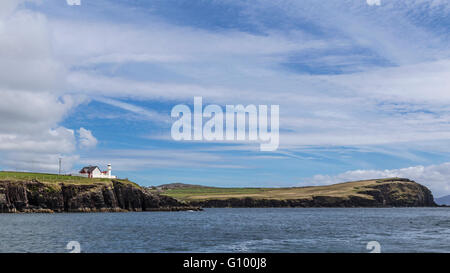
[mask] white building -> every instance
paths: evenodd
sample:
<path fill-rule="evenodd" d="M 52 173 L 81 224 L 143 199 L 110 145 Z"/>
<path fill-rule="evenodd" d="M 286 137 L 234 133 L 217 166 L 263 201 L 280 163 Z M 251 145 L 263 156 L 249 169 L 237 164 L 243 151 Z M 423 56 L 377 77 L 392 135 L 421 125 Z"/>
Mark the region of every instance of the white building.
<path fill-rule="evenodd" d="M 81 169 L 81 170 L 79 173 L 83 176 L 90 178 L 118 178 L 115 176 L 113 176 L 111 172 L 112 172 L 111 164 L 108 164 L 107 167 L 108 168 L 107 171 L 101 171 L 98 166 L 87 166 Z"/>

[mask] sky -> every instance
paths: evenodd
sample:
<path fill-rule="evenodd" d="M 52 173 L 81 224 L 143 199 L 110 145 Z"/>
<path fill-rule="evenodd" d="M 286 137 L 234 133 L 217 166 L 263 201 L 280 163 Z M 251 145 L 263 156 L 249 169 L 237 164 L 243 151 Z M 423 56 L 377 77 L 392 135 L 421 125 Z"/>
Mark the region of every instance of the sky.
<path fill-rule="evenodd" d="M 346 181 L 398 176 L 410 178 L 429 187 L 437 198 L 450 193 L 450 2 L 446 0 L 329 0 L 325 1 L 165 0 L 70 0 L 1 0 L 0 8 L 0 170 L 58 172 L 58 158 L 62 158 L 63 173 L 73 173 L 87 165 L 98 165 L 102 170 L 111 162 L 114 174 L 146 186 L 177 182 L 226 187 L 275 187 L 323 185 Z M 280 143 L 277 151 L 261 152 L 258 143 L 246 142 L 174 141 L 171 137 L 171 109 L 178 104 L 192 105 L 195 96 L 202 96 L 204 104 L 280 105 Z"/>

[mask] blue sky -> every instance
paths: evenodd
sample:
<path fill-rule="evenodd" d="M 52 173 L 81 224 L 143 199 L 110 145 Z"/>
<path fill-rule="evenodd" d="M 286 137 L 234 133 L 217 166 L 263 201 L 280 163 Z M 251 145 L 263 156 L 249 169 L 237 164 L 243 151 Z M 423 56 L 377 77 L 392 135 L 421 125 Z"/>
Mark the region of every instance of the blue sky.
<path fill-rule="evenodd" d="M 0 56 L 5 61 L 0 66 L 1 122 L 0 169 L 54 172 L 58 169 L 57 157 L 63 157 L 65 172 L 73 172 L 87 164 L 103 166 L 112 162 L 114 173 L 145 185 L 179 182 L 218 186 L 294 186 L 327 184 L 350 180 L 394 176 L 410 177 L 430 187 L 437 196 L 450 194 L 450 145 L 450 62 L 449 35 L 450 5 L 449 1 L 429 0 L 263 1 L 131 1 L 81 0 L 81 6 L 70 6 L 62 0 L 36 1 L 6 0 L 0 11 Z M 170 138 L 171 108 L 180 103 L 192 105 L 194 96 L 202 96 L 205 104 L 253 104 L 280 105 L 280 148 L 275 152 L 261 152 L 256 143 L 176 142 Z"/>

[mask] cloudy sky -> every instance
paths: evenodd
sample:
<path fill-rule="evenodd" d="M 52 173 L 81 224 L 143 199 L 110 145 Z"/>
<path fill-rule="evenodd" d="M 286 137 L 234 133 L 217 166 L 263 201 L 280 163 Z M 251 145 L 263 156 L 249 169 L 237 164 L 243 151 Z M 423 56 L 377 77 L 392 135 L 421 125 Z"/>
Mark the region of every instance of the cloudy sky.
<path fill-rule="evenodd" d="M 450 2 L 446 0 L 306 0 L 302 1 L 152 0 L 81 0 L 79 5 L 68 5 L 67 0 L 1 0 L 0 8 L 0 170 L 58 172 L 58 158 L 63 157 L 63 172 L 73 172 L 87 164 L 103 166 L 112 162 L 114 173 L 145 185 L 179 182 L 218 186 L 294 186 L 327 184 L 350 180 L 396 176 L 409 177 L 430 187 L 436 197 L 450 193 Z M 205 104 L 253 104 L 280 105 L 280 148 L 275 152 L 261 152 L 256 143 L 174 142 L 170 136 L 172 106 L 182 103 L 192 105 L 194 96 L 202 96 Z"/>

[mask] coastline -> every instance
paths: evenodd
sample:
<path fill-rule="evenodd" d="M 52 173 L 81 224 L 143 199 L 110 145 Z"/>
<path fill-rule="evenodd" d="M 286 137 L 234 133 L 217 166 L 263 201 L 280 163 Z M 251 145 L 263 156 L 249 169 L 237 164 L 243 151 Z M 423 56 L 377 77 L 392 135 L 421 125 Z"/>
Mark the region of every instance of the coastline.
<path fill-rule="evenodd" d="M 366 208 L 389 207 L 437 207 L 432 194 L 428 188 L 411 180 L 403 178 L 369 180 L 349 182 L 326 186 L 283 188 L 218 188 L 189 185 L 156 189 L 142 187 L 135 183 L 125 180 L 100 180 L 92 179 L 76 181 L 66 181 L 58 180 L 50 182 L 35 179 L 29 180 L 0 180 L 0 213 L 53 213 L 72 212 L 76 213 L 111 212 L 173 211 L 199 211 L 203 208 L 312 208 L 316 207 L 333 208 Z"/>
<path fill-rule="evenodd" d="M 190 205 L 184 202 L 181 202 L 173 198 L 152 193 L 141 187 L 135 184 L 116 180 L 106 181 L 97 181 L 95 180 L 90 183 L 78 183 L 56 182 L 48 183 L 35 180 L 29 181 L 0 181 L 0 213 L 43 213 L 80 212 L 120 212 L 163 211 L 201 210 L 200 207 Z"/>

